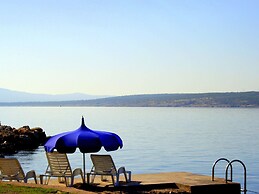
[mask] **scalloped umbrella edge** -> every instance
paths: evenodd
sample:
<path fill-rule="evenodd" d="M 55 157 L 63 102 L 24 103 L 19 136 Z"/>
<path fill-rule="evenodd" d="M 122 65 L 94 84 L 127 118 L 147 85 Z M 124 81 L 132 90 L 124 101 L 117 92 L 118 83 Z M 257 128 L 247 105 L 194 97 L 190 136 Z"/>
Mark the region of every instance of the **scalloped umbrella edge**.
<path fill-rule="evenodd" d="M 81 125 L 78 129 L 71 131 L 65 132 L 55 135 L 48 139 L 48 141 L 44 144 L 44 148 L 46 152 L 52 152 L 56 149 L 59 153 L 74 153 L 78 147 L 81 153 L 83 153 L 83 167 L 84 175 L 83 180 L 85 184 L 85 177 L 86 173 L 85 166 L 85 153 L 95 153 L 100 151 L 102 147 L 107 151 L 114 151 L 118 149 L 123 147 L 123 142 L 121 138 L 116 134 L 111 132 L 92 130 L 87 127 L 84 122 L 84 117 L 82 117 L 82 121 Z"/>

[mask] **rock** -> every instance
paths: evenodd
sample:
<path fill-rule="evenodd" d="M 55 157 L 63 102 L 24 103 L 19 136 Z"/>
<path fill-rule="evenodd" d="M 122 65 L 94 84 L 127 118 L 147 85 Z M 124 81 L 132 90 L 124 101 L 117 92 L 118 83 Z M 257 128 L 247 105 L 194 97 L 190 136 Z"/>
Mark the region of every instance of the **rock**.
<path fill-rule="evenodd" d="M 3 154 L 10 154 L 15 153 L 21 150 L 30 150 L 35 149 L 42 145 L 46 142 L 47 138 L 45 133 L 43 129 L 39 127 L 33 128 L 31 130 L 29 126 L 24 126 L 17 129 L 10 127 L 11 126 L 0 125 L 0 155 Z"/>
<path fill-rule="evenodd" d="M 32 128 L 31 130 L 39 132 L 43 132 L 43 129 L 39 127 L 34 127 L 36 128 Z"/>

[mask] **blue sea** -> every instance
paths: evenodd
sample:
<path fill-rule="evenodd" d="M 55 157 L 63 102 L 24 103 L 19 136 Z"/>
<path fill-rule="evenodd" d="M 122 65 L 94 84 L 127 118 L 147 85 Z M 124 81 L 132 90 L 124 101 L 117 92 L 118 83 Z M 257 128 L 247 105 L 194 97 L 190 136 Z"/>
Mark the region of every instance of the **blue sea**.
<path fill-rule="evenodd" d="M 247 175 L 247 190 L 252 191 L 259 192 L 259 109 L 250 108 L 155 108 L 95 107 L 0 107 L 0 120 L 3 125 L 8 125 L 17 128 L 26 125 L 32 127 L 41 127 L 45 131 L 47 135 L 53 135 L 58 133 L 78 129 L 81 124 L 81 117 L 84 115 L 86 126 L 92 129 L 102 130 L 117 133 L 123 140 L 124 145 L 122 149 L 116 151 L 110 152 L 117 166 L 124 166 L 135 174 L 167 172 L 177 172 L 182 171 L 210 175 L 214 161 L 222 157 L 232 160 L 236 159 L 240 160 L 246 165 Z M 47 162 L 43 146 L 36 150 L 19 152 L 18 154 L 6 157 L 17 157 L 26 172 L 32 169 L 36 170 L 37 175 L 43 173 L 47 166 Z M 244 170 L 242 165 L 238 163 L 233 163 L 233 181 L 240 182 L 243 188 L 244 176 Z M 68 155 L 73 168 L 82 167 L 82 155 L 78 150 L 76 153 Z M 217 177 L 225 177 L 225 172 L 226 162 L 220 161 L 214 170 Z M 91 167 L 91 162 L 87 154 L 86 164 L 87 172 Z M 106 153 L 103 149 L 99 153 Z"/>

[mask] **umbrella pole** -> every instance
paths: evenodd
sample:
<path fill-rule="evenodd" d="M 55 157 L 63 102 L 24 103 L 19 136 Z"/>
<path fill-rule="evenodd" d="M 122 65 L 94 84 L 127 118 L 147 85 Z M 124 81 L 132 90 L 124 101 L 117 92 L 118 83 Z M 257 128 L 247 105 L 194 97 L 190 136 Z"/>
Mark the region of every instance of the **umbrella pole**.
<path fill-rule="evenodd" d="M 84 172 L 83 183 L 87 183 L 85 181 L 85 153 L 83 153 L 83 170 Z"/>

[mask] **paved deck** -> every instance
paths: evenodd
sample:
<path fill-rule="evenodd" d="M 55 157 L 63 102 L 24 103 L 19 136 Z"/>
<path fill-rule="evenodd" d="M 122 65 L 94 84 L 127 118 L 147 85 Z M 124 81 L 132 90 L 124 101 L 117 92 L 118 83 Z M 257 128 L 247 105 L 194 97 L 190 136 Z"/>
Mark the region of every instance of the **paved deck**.
<path fill-rule="evenodd" d="M 208 176 L 186 172 L 173 172 L 169 173 L 149 174 L 136 175 L 133 175 L 133 180 L 136 181 L 140 181 L 142 185 L 164 185 L 166 188 L 166 185 L 170 185 L 170 183 L 175 183 L 176 187 L 180 189 L 184 190 L 192 194 L 209 194 L 218 194 L 222 193 L 227 194 L 240 194 L 240 185 L 241 184 L 232 182 L 233 183 L 227 183 L 226 185 L 225 179 L 221 178 L 217 178 L 216 177 L 214 181 L 211 180 L 211 176 Z"/>
<path fill-rule="evenodd" d="M 169 172 L 167 173 L 143 174 L 132 174 L 132 182 L 128 184 L 125 183 L 123 177 L 121 177 L 122 182 L 122 186 L 118 187 L 113 187 L 112 183 L 110 179 L 104 182 L 100 181 L 100 176 L 96 176 L 95 180 L 93 185 L 82 184 L 82 180 L 77 178 L 75 180 L 75 187 L 77 188 L 66 187 L 65 184 L 58 183 L 57 179 L 53 178 L 50 179 L 49 185 L 41 185 L 44 187 L 51 187 L 60 189 L 68 192 L 75 193 L 92 193 L 89 191 L 101 193 L 106 191 L 110 192 L 119 191 L 124 191 L 130 193 L 134 193 L 137 191 L 141 191 L 138 193 L 149 193 L 149 191 L 159 190 L 157 193 L 176 193 L 179 191 L 183 193 L 196 194 L 240 194 L 240 184 L 232 182 L 226 184 L 224 179 L 215 177 L 215 181 L 211 181 L 211 176 L 208 176 L 186 172 Z M 26 184 L 31 185 L 40 186 L 39 184 Z"/>
<path fill-rule="evenodd" d="M 224 178 L 216 178 L 216 176 L 214 181 L 211 180 L 211 176 L 208 176 L 186 172 L 171 172 L 167 173 L 145 174 L 132 174 L 132 182 L 128 184 L 122 182 L 122 186 L 115 188 L 112 186 L 112 182 L 108 179 L 109 180 L 103 183 L 97 175 L 94 183 L 97 190 L 100 191 L 106 190 L 109 191 L 143 191 L 158 190 L 177 191 L 177 190 L 192 194 L 240 194 L 240 184 L 232 182 L 230 183 L 226 183 Z M 120 178 L 124 181 L 123 177 Z"/>

